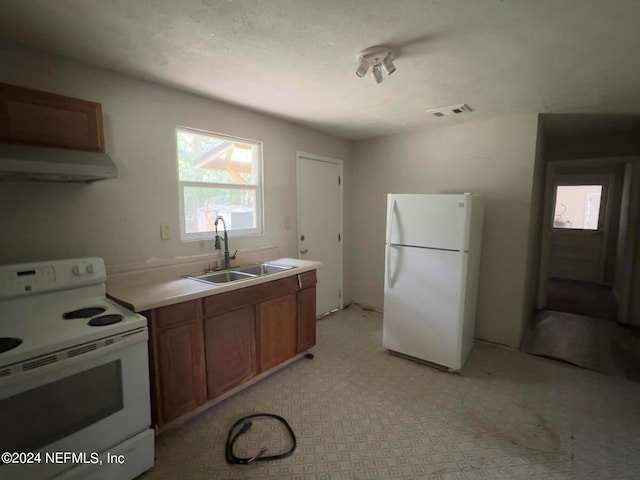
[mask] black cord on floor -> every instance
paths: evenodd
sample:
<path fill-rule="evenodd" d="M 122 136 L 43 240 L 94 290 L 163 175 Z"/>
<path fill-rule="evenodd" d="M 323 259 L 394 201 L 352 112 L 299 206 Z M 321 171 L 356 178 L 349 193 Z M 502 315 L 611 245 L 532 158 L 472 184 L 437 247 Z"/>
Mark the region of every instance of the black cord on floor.
<path fill-rule="evenodd" d="M 290 426 L 284 418 L 276 414 L 264 413 L 256 413 L 241 418 L 234 423 L 230 429 L 227 438 L 225 448 L 225 455 L 226 461 L 230 464 L 246 465 L 255 462 L 276 460 L 288 457 L 295 451 L 297 443 L 295 435 Z M 261 449 L 257 454 L 252 457 L 242 458 L 235 456 L 233 452 L 233 448 L 236 441 L 240 436 L 250 430 L 252 423 L 250 419 L 259 417 L 274 418 L 284 424 L 292 439 L 292 446 L 288 452 L 275 455 L 265 456 L 266 449 Z M 237 427 L 244 422 L 243 426 L 236 432 Z"/>

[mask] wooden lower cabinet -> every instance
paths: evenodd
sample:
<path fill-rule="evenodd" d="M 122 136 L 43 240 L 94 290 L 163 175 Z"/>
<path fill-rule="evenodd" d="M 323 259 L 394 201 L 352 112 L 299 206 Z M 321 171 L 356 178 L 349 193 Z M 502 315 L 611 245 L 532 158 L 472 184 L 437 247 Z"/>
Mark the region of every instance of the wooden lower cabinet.
<path fill-rule="evenodd" d="M 164 330 L 157 331 L 154 338 L 156 358 L 155 378 L 156 384 L 156 395 L 155 408 L 157 414 L 156 423 L 161 424 L 169 422 L 193 410 L 204 403 L 206 399 L 202 321 L 197 320 L 180 324 Z"/>
<path fill-rule="evenodd" d="M 314 286 L 300 290 L 297 294 L 297 322 L 298 326 L 297 339 L 297 352 L 302 352 L 307 350 L 316 344 L 316 288 L 314 283 Z"/>
<path fill-rule="evenodd" d="M 204 333 L 206 364 L 207 390 L 209 399 L 213 399 L 250 379 L 257 374 L 256 359 L 255 320 L 253 305 L 224 313 L 204 320 Z"/>
<path fill-rule="evenodd" d="M 256 314 L 259 366 L 259 371 L 263 372 L 287 360 L 296 354 L 296 300 L 295 293 L 259 303 L 256 307 Z"/>
<path fill-rule="evenodd" d="M 241 387 L 258 375 L 262 376 L 270 370 L 304 352 L 315 344 L 315 270 L 296 275 L 199 299 L 158 308 L 145 313 L 150 325 L 151 389 L 153 422 L 157 430 L 161 431 L 186 419 Z"/>

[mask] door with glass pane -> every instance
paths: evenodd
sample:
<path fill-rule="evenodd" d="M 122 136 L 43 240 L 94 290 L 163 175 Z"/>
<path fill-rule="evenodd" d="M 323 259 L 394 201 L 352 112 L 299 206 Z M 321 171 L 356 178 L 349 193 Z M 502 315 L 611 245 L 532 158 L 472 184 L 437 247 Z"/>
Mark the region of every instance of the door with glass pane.
<path fill-rule="evenodd" d="M 554 185 L 554 194 L 550 248 L 550 262 L 549 273 L 550 277 L 591 282 L 602 282 L 606 247 L 606 207 L 610 179 L 606 176 L 556 175 Z"/>

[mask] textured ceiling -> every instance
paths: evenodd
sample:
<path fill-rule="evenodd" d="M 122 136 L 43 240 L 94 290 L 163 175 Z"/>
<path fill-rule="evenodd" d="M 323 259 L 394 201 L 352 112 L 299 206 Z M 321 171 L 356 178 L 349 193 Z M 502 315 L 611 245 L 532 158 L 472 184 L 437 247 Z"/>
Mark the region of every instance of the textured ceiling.
<path fill-rule="evenodd" d="M 379 136 L 426 127 L 519 113 L 573 113 L 640 114 L 640 0 L 151 0 L 0 0 L 0 40 L 54 53 L 285 118 L 351 139 Z M 357 52 L 372 45 L 385 45 L 398 49 L 397 71 L 377 86 L 370 77 L 358 78 L 355 74 Z M 454 117 L 435 118 L 425 113 L 426 109 L 462 103 L 470 104 L 474 112 Z"/>

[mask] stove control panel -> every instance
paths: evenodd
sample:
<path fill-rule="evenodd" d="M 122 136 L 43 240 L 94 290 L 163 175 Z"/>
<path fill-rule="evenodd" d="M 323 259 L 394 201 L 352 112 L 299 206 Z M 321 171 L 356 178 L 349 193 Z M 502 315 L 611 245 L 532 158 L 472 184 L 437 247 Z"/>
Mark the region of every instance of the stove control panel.
<path fill-rule="evenodd" d="M 0 298 L 7 298 L 24 296 L 58 290 L 64 290 L 102 283 L 106 280 L 106 271 L 103 259 L 99 258 L 84 258 L 80 259 L 59 260 L 0 266 Z"/>
<path fill-rule="evenodd" d="M 76 277 L 81 277 L 85 275 L 92 275 L 97 273 L 97 270 L 93 263 L 89 261 L 83 261 L 73 266 L 71 270 L 73 275 L 78 276 Z"/>

